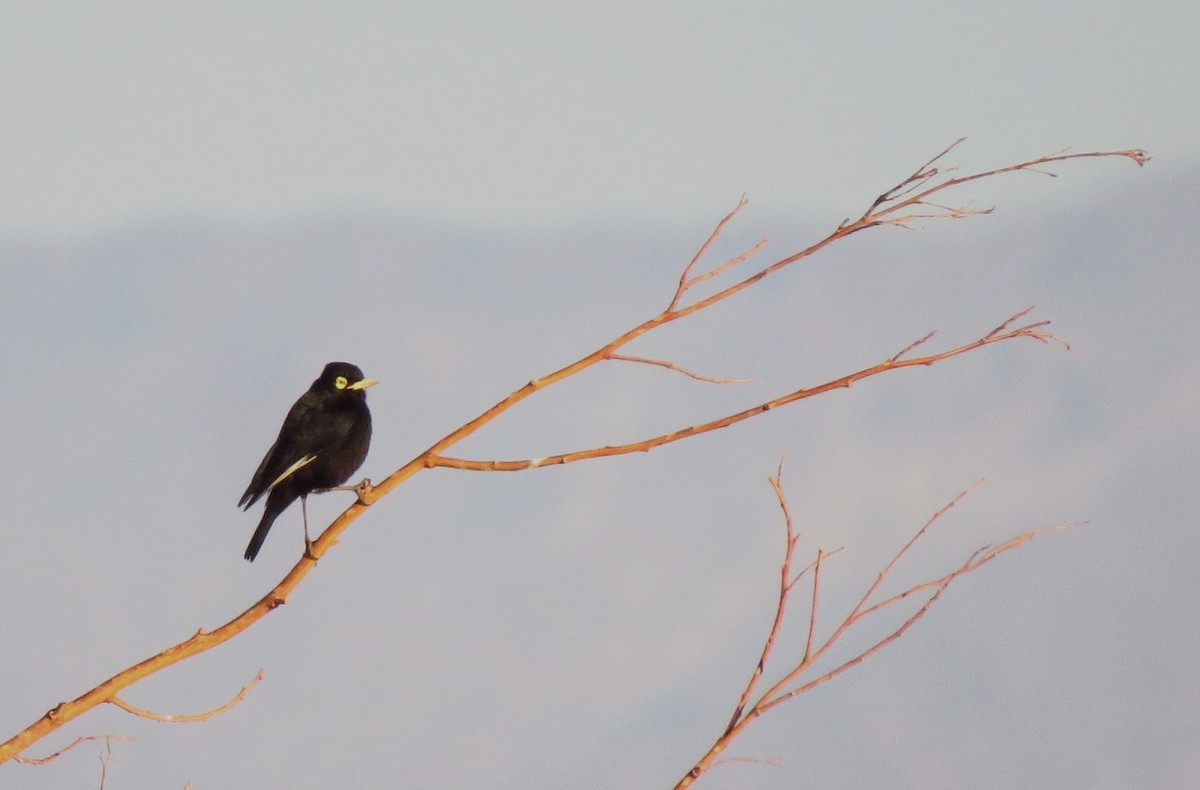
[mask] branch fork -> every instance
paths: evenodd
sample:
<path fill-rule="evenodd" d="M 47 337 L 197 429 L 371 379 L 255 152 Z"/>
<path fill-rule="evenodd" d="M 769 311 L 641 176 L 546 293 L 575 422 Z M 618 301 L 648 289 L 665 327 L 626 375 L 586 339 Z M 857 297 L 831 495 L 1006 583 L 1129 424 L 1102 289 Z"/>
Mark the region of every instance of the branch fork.
<path fill-rule="evenodd" d="M 817 549 L 815 560 L 793 577 L 792 572 L 798 535 L 794 528 L 792 512 L 781 483 L 783 463 L 770 481 L 784 517 L 786 541 L 774 618 L 754 670 L 734 709 L 731 719 L 720 737 L 675 786 L 675 790 L 684 790 L 710 769 L 725 761 L 717 759 L 750 723 L 775 707 L 828 681 L 866 660 L 900 637 L 927 613 L 954 581 L 1046 532 L 1066 529 L 1077 525 L 1055 525 L 1027 531 L 999 544 L 978 549 L 956 568 L 942 576 L 921 582 L 887 598 L 872 602 L 880 588 L 900 562 L 932 526 L 982 484 L 982 479 L 968 487 L 936 512 L 892 557 L 849 613 L 827 637 L 816 639 L 818 617 L 821 606 L 821 572 L 824 561 L 834 553 Z M 869 646 L 811 680 L 802 683 L 801 678 L 856 625 L 892 606 L 922 593 L 927 595 L 917 610 L 903 619 L 899 626 Z M 807 633 L 802 657 L 763 693 L 757 692 L 785 622 L 785 615 L 796 584 L 811 569 L 812 582 L 807 613 Z"/>

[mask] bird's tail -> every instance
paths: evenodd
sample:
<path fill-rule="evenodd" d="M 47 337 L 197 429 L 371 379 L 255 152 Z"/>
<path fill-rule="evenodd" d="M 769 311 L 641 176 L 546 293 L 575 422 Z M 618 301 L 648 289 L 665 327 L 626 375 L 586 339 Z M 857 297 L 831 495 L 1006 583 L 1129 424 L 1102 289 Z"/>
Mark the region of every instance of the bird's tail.
<path fill-rule="evenodd" d="M 261 519 L 244 553 L 244 558 L 248 561 L 254 561 L 262 546 L 275 520 L 290 502 L 279 502 L 275 496 L 269 496 Z"/>

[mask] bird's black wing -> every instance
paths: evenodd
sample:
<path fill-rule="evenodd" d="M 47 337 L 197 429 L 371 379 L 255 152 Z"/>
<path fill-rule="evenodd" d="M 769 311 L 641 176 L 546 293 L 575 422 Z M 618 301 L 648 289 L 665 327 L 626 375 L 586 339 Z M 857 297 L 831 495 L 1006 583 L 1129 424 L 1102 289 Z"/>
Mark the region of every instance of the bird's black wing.
<path fill-rule="evenodd" d="M 338 440 L 344 432 L 344 426 L 330 421 L 321 408 L 322 399 L 314 393 L 305 393 L 293 406 L 286 417 L 278 437 L 261 462 L 239 503 L 239 507 L 248 508 L 283 479 L 312 460 L 322 451 Z"/>

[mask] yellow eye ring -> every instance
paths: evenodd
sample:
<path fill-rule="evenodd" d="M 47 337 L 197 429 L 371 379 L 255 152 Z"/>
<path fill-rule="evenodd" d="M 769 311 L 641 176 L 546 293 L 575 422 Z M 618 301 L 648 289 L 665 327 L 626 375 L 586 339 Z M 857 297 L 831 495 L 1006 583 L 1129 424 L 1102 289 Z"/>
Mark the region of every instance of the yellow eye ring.
<path fill-rule="evenodd" d="M 338 376 L 334 382 L 336 388 L 340 390 L 345 389 L 348 385 L 348 379 L 343 376 Z"/>

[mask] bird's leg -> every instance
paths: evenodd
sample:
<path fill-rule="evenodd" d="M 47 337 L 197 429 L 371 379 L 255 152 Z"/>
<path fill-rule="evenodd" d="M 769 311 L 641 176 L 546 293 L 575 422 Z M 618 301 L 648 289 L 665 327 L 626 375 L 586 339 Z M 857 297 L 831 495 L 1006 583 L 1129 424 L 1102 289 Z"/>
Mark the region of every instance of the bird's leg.
<path fill-rule="evenodd" d="M 313 551 L 313 544 L 309 536 L 307 526 L 306 495 L 301 495 L 302 509 L 304 527 L 305 551 L 305 556 L 310 559 L 317 560 L 318 558 Z"/>
<path fill-rule="evenodd" d="M 315 490 L 313 493 L 323 493 L 333 491 L 351 491 L 356 493 L 358 499 L 358 503 L 362 505 L 370 505 L 371 503 L 366 497 L 373 489 L 370 478 L 365 478 L 355 485 L 345 485 Z"/>

